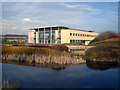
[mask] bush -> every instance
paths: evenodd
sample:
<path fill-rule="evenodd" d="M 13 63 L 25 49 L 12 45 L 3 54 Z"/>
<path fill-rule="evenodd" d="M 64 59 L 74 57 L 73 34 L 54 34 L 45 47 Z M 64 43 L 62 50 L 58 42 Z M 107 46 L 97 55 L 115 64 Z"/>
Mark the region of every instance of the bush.
<path fill-rule="evenodd" d="M 64 45 L 53 45 L 52 44 L 51 49 L 55 49 L 61 51 L 68 51 L 68 47 Z"/>

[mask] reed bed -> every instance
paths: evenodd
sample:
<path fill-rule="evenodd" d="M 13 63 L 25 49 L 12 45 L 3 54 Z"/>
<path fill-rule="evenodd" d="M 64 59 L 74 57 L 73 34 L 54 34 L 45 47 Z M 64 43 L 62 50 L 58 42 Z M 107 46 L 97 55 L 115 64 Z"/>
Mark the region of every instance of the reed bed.
<path fill-rule="evenodd" d="M 106 62 L 113 62 L 120 63 L 120 52 L 119 54 L 120 50 L 120 47 L 115 47 L 101 46 L 96 46 L 98 47 L 89 48 L 85 53 L 85 58 L 90 61 Z"/>
<path fill-rule="evenodd" d="M 84 60 L 80 57 L 75 57 L 77 56 L 71 57 L 71 56 L 68 52 L 64 51 L 54 50 L 56 49 L 43 48 L 33 47 L 29 47 L 17 46 L 19 47 L 11 46 L 3 46 L 2 49 L 2 59 L 5 60 L 9 60 L 22 62 L 33 63 L 44 64 L 48 63 L 47 64 L 51 63 L 60 64 L 76 64 L 83 63 L 86 61 Z"/>
<path fill-rule="evenodd" d="M 10 88 L 8 89 L 17 89 L 22 87 L 19 85 L 19 84 L 12 81 L 8 79 L 4 79 L 2 86 L 2 90 Z"/>

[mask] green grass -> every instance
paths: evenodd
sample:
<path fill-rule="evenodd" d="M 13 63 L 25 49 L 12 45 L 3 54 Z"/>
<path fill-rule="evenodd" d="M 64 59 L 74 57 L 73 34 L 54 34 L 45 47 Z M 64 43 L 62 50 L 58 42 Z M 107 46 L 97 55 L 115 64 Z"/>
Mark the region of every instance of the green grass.
<path fill-rule="evenodd" d="M 99 42 L 95 42 L 88 45 L 97 46 L 118 46 L 120 43 L 120 41 L 97 41 Z"/>
<path fill-rule="evenodd" d="M 23 43 L 11 42 L 4 42 L 1 44 L 17 44 L 17 45 L 21 44 L 25 44 L 27 43 Z"/>

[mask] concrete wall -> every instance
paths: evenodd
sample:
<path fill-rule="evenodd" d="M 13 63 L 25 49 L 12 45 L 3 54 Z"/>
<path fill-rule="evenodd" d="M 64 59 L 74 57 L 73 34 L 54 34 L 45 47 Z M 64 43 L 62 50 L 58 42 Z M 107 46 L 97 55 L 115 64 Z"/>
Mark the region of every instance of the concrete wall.
<path fill-rule="evenodd" d="M 83 36 L 70 36 L 70 39 L 75 40 L 92 40 L 96 37 L 91 37 Z M 88 32 L 76 30 L 70 30 L 70 33 L 85 34 L 92 35 L 96 35 L 97 37 L 98 33 L 90 32 Z M 70 35 L 71 34 L 69 34 L 69 35 Z"/>
<path fill-rule="evenodd" d="M 36 34 L 36 43 L 39 43 L 39 36 L 37 31 Z"/>
<path fill-rule="evenodd" d="M 70 31 L 68 30 L 61 30 L 61 44 L 66 43 L 70 43 Z"/>
<path fill-rule="evenodd" d="M 98 34 L 99 33 L 90 32 L 82 31 L 69 29 L 64 29 L 62 30 L 61 31 L 61 43 L 70 43 L 70 40 L 84 40 L 86 45 L 88 45 L 88 42 L 94 39 Z M 80 36 L 70 36 L 70 33 L 74 33 L 77 34 L 75 33 L 80 34 L 92 35 L 96 36 L 94 37 Z"/>
<path fill-rule="evenodd" d="M 28 35 L 28 43 L 34 43 L 34 32 L 29 32 Z"/>
<path fill-rule="evenodd" d="M 58 30 L 55 30 L 55 44 L 57 44 L 57 43 L 58 39 L 57 41 L 58 35 Z"/>

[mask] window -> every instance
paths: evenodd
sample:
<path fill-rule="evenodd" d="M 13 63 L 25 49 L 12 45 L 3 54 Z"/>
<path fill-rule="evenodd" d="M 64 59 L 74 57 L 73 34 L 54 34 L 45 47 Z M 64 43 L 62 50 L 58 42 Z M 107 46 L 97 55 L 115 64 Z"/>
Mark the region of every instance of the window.
<path fill-rule="evenodd" d="M 75 41 L 76 40 L 73 40 L 73 44 Z"/>
<path fill-rule="evenodd" d="M 72 33 L 70 33 L 70 36 L 72 36 Z"/>
<path fill-rule="evenodd" d="M 41 43 L 41 40 L 39 40 L 39 43 Z"/>
<path fill-rule="evenodd" d="M 48 42 L 48 40 L 45 40 L 46 45 Z"/>
<path fill-rule="evenodd" d="M 52 40 L 52 43 L 55 43 L 55 40 Z"/>
<path fill-rule="evenodd" d="M 73 32 L 73 37 L 75 35 Z"/>
<path fill-rule="evenodd" d="M 41 33 L 39 36 L 40 38 L 44 38 L 44 34 Z"/>
<path fill-rule="evenodd" d="M 77 37 L 77 34 L 76 35 Z"/>
<path fill-rule="evenodd" d="M 44 40 L 41 40 L 41 43 L 44 43 Z"/>
<path fill-rule="evenodd" d="M 50 40 L 48 40 L 48 43 L 50 43 Z"/>
<path fill-rule="evenodd" d="M 79 33 L 78 36 L 80 35 Z"/>
<path fill-rule="evenodd" d="M 79 35 L 82 36 L 82 34 Z"/>
<path fill-rule="evenodd" d="M 84 37 L 84 34 L 83 35 Z"/>

